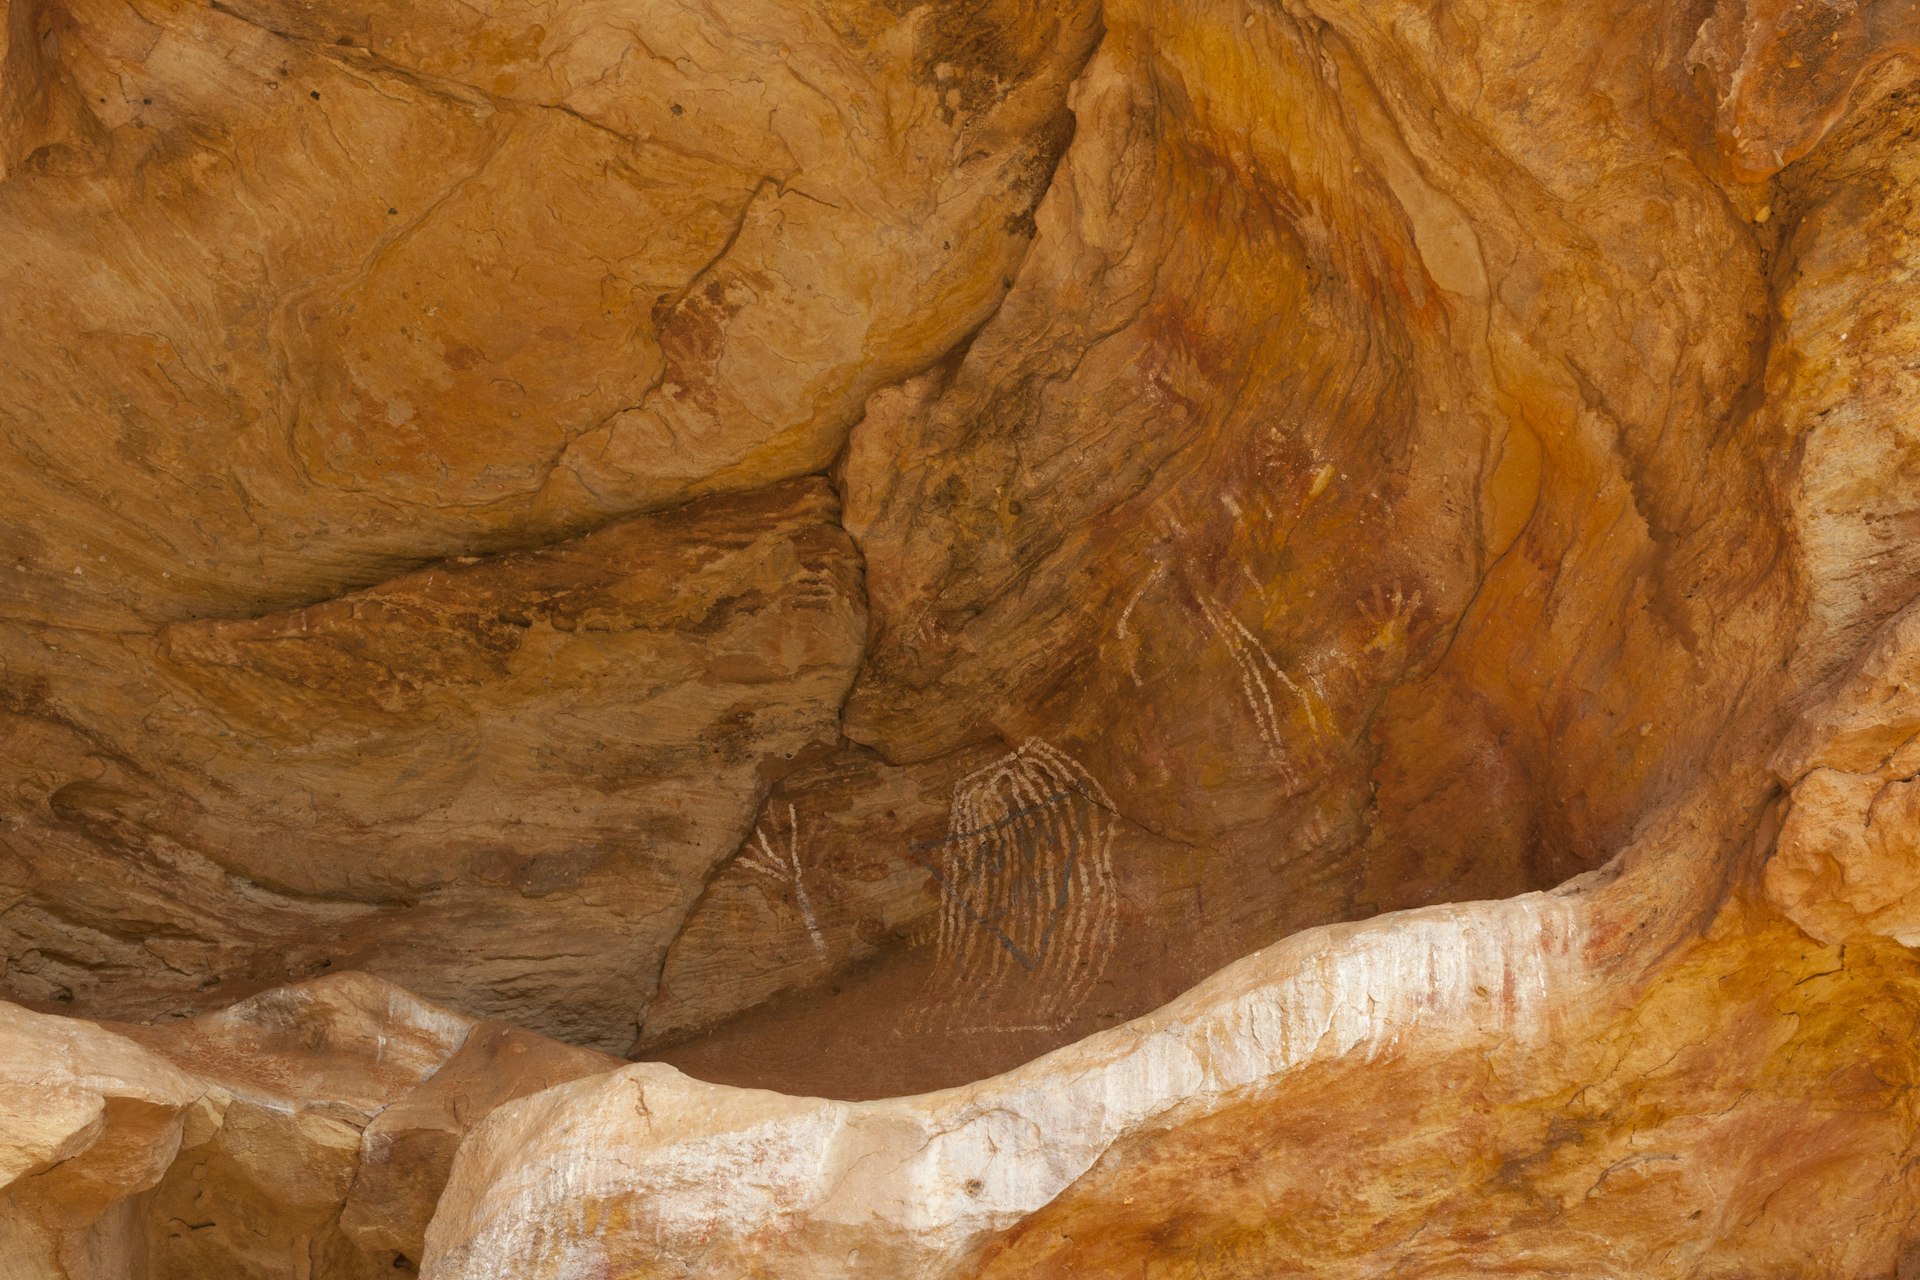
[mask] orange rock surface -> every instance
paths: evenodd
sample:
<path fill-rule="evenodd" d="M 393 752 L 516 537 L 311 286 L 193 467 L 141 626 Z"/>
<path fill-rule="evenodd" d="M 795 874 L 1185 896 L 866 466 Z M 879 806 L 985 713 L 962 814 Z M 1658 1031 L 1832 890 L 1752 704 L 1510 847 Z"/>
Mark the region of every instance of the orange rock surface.
<path fill-rule="evenodd" d="M 606 0 L 315 0 L 0 0 L 0 1280 L 729 1277 L 1793 1276 L 1904 1280 L 1920 1271 L 1920 434 L 1920 10 L 1905 0 L 1639 0 L 1631 5 L 1362 0 Z"/>

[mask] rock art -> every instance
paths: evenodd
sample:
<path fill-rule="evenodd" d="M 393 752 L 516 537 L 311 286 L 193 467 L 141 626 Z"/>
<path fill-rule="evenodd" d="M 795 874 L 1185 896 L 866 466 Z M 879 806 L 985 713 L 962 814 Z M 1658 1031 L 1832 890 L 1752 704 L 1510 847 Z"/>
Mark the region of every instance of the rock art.
<path fill-rule="evenodd" d="M 1920 1275 L 1920 329 L 1920 7 L 1908 0 L 1455 0 L 498 0 L 0 0 L 0 1280 L 731 1278 L 1594 1276 L 1909 1280 Z"/>
<path fill-rule="evenodd" d="M 1920 1013 L 1914 956 L 1884 941 L 1843 959 L 1777 918 L 1720 922 L 1722 936 L 1691 942 L 1631 999 L 1596 990 L 1603 931 L 1636 926 L 1624 882 L 1474 908 L 1440 908 L 1305 934 L 1233 966 L 1161 1011 L 974 1086 L 878 1103 L 834 1103 L 705 1085 L 649 1063 L 559 1087 L 497 1111 L 465 1146 L 429 1236 L 428 1277 L 575 1275 L 987 1276 L 1377 1274 L 1404 1266 L 1460 1275 L 1546 1264 L 1583 1274 L 1690 1275 L 1711 1261 L 1758 1270 L 1787 1255 L 1816 1274 L 1865 1275 L 1897 1254 L 1920 1194 L 1911 1172 L 1916 1132 L 1910 1096 L 1920 1061 L 1903 1029 Z"/>
<path fill-rule="evenodd" d="M 368 967 L 465 1006 L 614 1050 L 627 1048 L 663 953 L 709 870 L 731 853 L 756 802 L 763 762 L 835 738 L 834 714 L 857 661 L 862 627 L 856 562 L 823 485 L 805 481 L 628 521 L 546 550 L 445 563 L 336 600 L 257 618 L 172 623 L 133 649 L 128 674 L 150 702 L 114 749 L 62 719 L 80 712 L 57 698 L 22 706 L 3 730 L 29 766 L 14 779 L 22 812 L 7 829 L 9 859 L 32 884 L 0 927 L 15 955 L 8 975 L 16 991 L 119 1014 L 193 1006 L 217 995 L 332 969 Z M 67 902 L 105 894 L 142 904 L 133 930 L 96 914 L 77 952 Z M 596 785 L 576 793 L 562 779 L 591 777 Z"/>

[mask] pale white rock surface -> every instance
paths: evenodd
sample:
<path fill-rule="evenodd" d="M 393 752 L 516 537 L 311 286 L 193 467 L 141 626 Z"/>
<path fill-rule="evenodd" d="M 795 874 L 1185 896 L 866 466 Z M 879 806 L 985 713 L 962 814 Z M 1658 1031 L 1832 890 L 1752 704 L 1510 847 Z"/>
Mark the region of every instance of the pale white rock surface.
<path fill-rule="evenodd" d="M 1390 1052 L 1405 1035 L 1538 1040 L 1577 1006 L 1587 975 L 1586 936 L 1593 905 L 1578 891 L 1560 891 L 1465 907 L 1440 907 L 1363 924 L 1312 930 L 1242 960 L 1161 1011 L 979 1084 L 898 1100 L 853 1104 L 708 1085 L 647 1062 L 558 1087 L 499 1109 L 468 1138 L 429 1234 L 424 1276 L 444 1280 L 520 1275 L 730 1275 L 927 1277 L 951 1274 L 989 1239 L 1050 1202 L 1117 1143 L 1152 1126 L 1226 1107 L 1312 1061 Z"/>
<path fill-rule="evenodd" d="M 159 1182 L 183 1143 L 217 1123 L 217 1110 L 199 1081 L 127 1039 L 90 1023 L 36 1014 L 0 1002 L 0 1278 L 7 1280 L 123 1280 L 142 1255 L 130 1198 Z"/>

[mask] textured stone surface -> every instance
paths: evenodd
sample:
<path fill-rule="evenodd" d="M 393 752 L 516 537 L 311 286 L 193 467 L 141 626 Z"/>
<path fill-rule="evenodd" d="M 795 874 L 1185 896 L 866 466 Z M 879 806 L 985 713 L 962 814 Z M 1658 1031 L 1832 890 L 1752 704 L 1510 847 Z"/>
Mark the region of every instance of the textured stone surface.
<path fill-rule="evenodd" d="M 390 1256 L 417 1261 L 424 1253 L 424 1237 L 459 1145 L 467 1131 L 501 1103 L 577 1077 L 605 1072 L 621 1065 L 617 1059 L 558 1043 L 495 1022 L 475 1025 L 458 1049 L 412 1092 L 382 1108 L 363 1128 L 354 1180 L 340 1211 L 340 1232 L 377 1259 Z"/>
<path fill-rule="evenodd" d="M 1766 896 L 1808 933 L 1831 945 L 1876 935 L 1920 947 L 1920 786 L 1914 782 L 1920 763 L 1920 613 L 1910 606 L 1894 619 L 1817 714 L 1807 718 L 1775 760 L 1775 769 L 1790 792 L 1777 846 L 1765 870 Z"/>
<path fill-rule="evenodd" d="M 1145 1258 L 1187 1275 L 1484 1275 L 1490 1273 L 1669 1276 L 1724 1274 L 1889 1275 L 1912 1258 L 1915 1052 L 1904 1032 L 1917 1013 L 1912 955 L 1883 946 L 1846 953 L 1810 945 L 1792 928 L 1742 919 L 1727 936 L 1690 948 L 1631 1010 L 1566 1026 L 1566 1042 L 1543 1054 L 1506 1043 L 1485 1050 L 1382 1056 L 1363 1070 L 1308 1070 L 1265 1095 L 1194 1116 L 1115 1148 L 1074 1188 L 995 1243 L 966 1275 L 1040 1277 L 1125 1274 Z M 1181 1185 L 1195 1167 L 1219 1172 L 1203 1197 Z M 1459 1119 L 1436 1125 L 1444 1108 Z"/>
<path fill-rule="evenodd" d="M 159 1183 L 182 1144 L 203 1135 L 213 1122 L 198 1081 L 126 1039 L 88 1023 L 33 1014 L 16 1006 L 0 1004 L 0 1275 L 10 1280 L 110 1280 L 131 1273 L 144 1254 L 129 1198 Z"/>
<path fill-rule="evenodd" d="M 45 10 L 38 100 L 80 110 L 72 136 L 34 135 L 0 197 L 19 272 L 80 287 L 13 290 L 4 471 L 36 517 L 8 531 L 5 735 L 21 759 L 5 830 L 5 979 L 19 999 L 117 1017 L 210 1008 L 286 979 L 361 966 L 435 999 L 599 1048 L 661 1054 L 717 1078 L 861 1097 L 962 1082 L 1148 1010 L 1246 951 L 1313 923 L 1543 888 L 1604 861 L 1715 732 L 1781 548 L 1768 455 L 1736 444 L 1768 309 L 1765 245 L 1713 169 L 1712 108 L 1689 77 L 1699 18 L 1665 10 L 1627 28 L 1574 12 L 1566 30 L 1503 12 L 1116 3 L 1045 10 L 1013 5 L 458 10 L 242 5 Z M 818 1061 L 818 1023 L 879 1027 L 887 1047 L 853 1067 Z M 799 475 L 832 467 L 839 503 Z"/>
<path fill-rule="evenodd" d="M 393 1270 L 392 1254 L 354 1258 L 339 1229 L 342 1207 L 356 1183 L 368 1122 L 431 1078 L 465 1040 L 473 1024 L 359 974 L 263 993 L 229 1009 L 174 1026 L 128 1030 L 202 1079 L 220 1107 L 220 1125 L 183 1149 L 144 1205 L 152 1272 L 164 1276 L 297 1274 L 300 1266 L 328 1268 L 336 1274 L 374 1274 Z"/>
<path fill-rule="evenodd" d="M 1407 6 L 1294 10 L 1108 5 L 1104 43 L 1074 92 L 1077 127 L 1015 291 L 960 359 L 872 400 L 844 467 L 847 522 L 865 551 L 875 636 L 845 717 L 849 735 L 905 768 L 930 769 L 980 732 L 1057 744 L 1101 780 L 1118 809 L 1241 873 L 1241 908 L 1272 920 L 1267 884 L 1322 915 L 1363 914 L 1354 881 L 1308 875 L 1277 850 L 1357 848 L 1380 907 L 1451 889 L 1492 896 L 1615 855 L 1611 867 L 1554 893 L 1305 932 L 1223 971 L 1162 1011 L 987 1081 L 920 1097 L 849 1105 L 718 1090 L 642 1065 L 501 1110 L 464 1149 L 430 1241 L 429 1274 L 1069 1275 L 1902 1274 L 1916 1263 L 1916 1014 L 1910 789 L 1911 531 L 1902 515 L 1907 298 L 1906 68 L 1890 33 L 1824 63 L 1761 125 L 1761 98 L 1701 100 L 1685 147 L 1689 64 L 1754 87 L 1788 61 L 1774 44 L 1707 56 L 1741 12 L 1553 29 L 1481 13 L 1468 74 Z M 1237 417 L 1271 394 L 1317 397 L 1273 418 L 1335 434 L 1350 387 L 1375 466 L 1439 386 L 1459 397 L 1406 485 L 1443 485 L 1458 448 L 1457 555 L 1453 593 L 1439 564 L 1349 640 L 1327 595 L 1364 596 L 1374 556 L 1440 555 L 1445 523 L 1396 524 L 1391 500 L 1262 535 L 1268 515 L 1231 486 Z M 1342 316 L 1295 302 L 1275 353 L 1255 354 L 1284 249 L 1216 277 L 1262 288 L 1210 290 L 1206 256 L 1249 252 L 1265 173 L 1295 200 L 1275 220 L 1359 241 L 1348 262 L 1421 262 L 1432 307 L 1378 286 L 1348 310 L 1349 333 L 1400 336 L 1383 360 L 1412 410 L 1309 345 Z M 1249 95 L 1216 204 L 1169 198 L 1200 166 L 1181 154 L 1295 53 L 1291 91 Z M 1141 761 L 1195 766 L 1208 739 L 1252 754 L 1280 729 L 1260 786 L 1219 764 L 1200 786 L 1155 785 Z M 1341 737 L 1370 799 L 1347 829 L 1287 820 L 1302 797 L 1342 787 Z M 1293 463 L 1313 502 L 1355 503 L 1336 478 Z M 1265 882 L 1233 862 L 1238 824 L 1272 860 Z M 1343 108 L 1291 131 L 1262 113 L 1309 112 L 1316 91 Z M 1148 396 L 1154 370 L 1192 378 L 1184 399 Z M 1356 716 L 1312 658 L 1346 663 Z M 1356 271 L 1299 272 L 1336 302 Z M 1148 319 L 1183 295 L 1201 298 L 1159 337 Z M 1200 361 L 1213 316 L 1234 369 Z M 1375 174 L 1401 216 L 1366 219 Z M 1263 535 L 1283 548 L 1226 588 Z M 1409 668 L 1356 669 L 1401 642 Z M 1474 407 L 1493 420 L 1474 459 Z M 791 1046 L 803 1021 L 763 1031 Z"/>
<path fill-rule="evenodd" d="M 1518 899 L 1495 921 L 1444 908 L 1407 920 L 1396 932 L 1362 927 L 1300 937 L 1244 961 L 1160 1012 L 978 1085 L 899 1101 L 836 1103 L 714 1088 L 648 1063 L 545 1093 L 496 1114 L 464 1151 L 429 1240 L 433 1275 L 554 1274 L 601 1262 L 617 1274 L 670 1275 L 701 1266 L 722 1274 L 754 1265 L 790 1275 L 946 1275 L 991 1236 L 1062 1192 L 1108 1146 L 1185 1101 L 1234 1093 L 1313 1058 L 1366 1048 L 1385 1027 L 1419 1022 L 1414 1003 L 1395 1009 L 1355 1002 L 1356 987 L 1436 989 L 1426 1013 L 1441 1023 L 1468 1019 L 1475 1000 L 1490 1027 L 1537 1034 L 1538 999 L 1581 947 L 1570 913 L 1559 900 Z M 754 1168 L 750 1185 L 732 1175 Z"/>
<path fill-rule="evenodd" d="M 1841 956 L 1776 919 L 1725 918 L 1641 983 L 1601 958 L 1615 930 L 1650 924 L 1617 886 L 1466 909 L 1445 908 L 1302 936 L 1240 963 L 1161 1012 L 976 1086 L 887 1103 L 827 1103 L 705 1086 L 646 1063 L 547 1092 L 495 1114 L 464 1151 L 430 1236 L 428 1276 L 770 1274 L 793 1276 L 1378 1275 L 1400 1267 L 1461 1276 L 1507 1267 L 1590 1274 L 1695 1275 L 1707 1263 L 1762 1274 L 1784 1257 L 1815 1275 L 1885 1275 L 1919 1201 L 1911 1092 L 1920 1070 L 1908 1029 L 1920 1013 L 1915 958 L 1886 942 Z"/>
<path fill-rule="evenodd" d="M 1919 10 L 1906 0 L 1422 3 L 1418 0 L 795 0 L 599 1 L 0 0 L 0 993 L 0 1196 L 0 1279 L 651 1276 L 1907 1276 L 1920 1273 L 1920 790 L 1920 469 L 1914 444 Z"/>
<path fill-rule="evenodd" d="M 709 870 L 734 850 L 766 762 L 835 736 L 834 714 L 857 661 L 862 624 L 856 562 L 823 485 L 803 481 L 625 522 L 542 551 L 443 564 L 336 600 L 258 618 L 174 623 L 128 644 L 135 656 L 98 684 L 70 687 L 76 700 L 133 699 L 143 710 L 111 752 L 66 719 L 78 711 L 56 692 L 7 719 L 3 732 L 25 766 L 12 781 L 23 813 L 7 830 L 21 896 L 0 927 L 15 955 L 8 972 L 15 990 L 128 1016 L 207 1001 L 221 991 L 363 965 L 484 1012 L 617 1050 L 628 1047 L 664 951 Z"/>
<path fill-rule="evenodd" d="M 1766 299 L 1759 249 L 1721 190 L 1658 131 L 1680 19 L 1591 35 L 1623 46 L 1602 64 L 1561 26 L 1407 6 L 1114 5 L 1100 49 L 1074 89 L 1077 134 L 1039 211 L 1036 244 L 1006 302 L 958 360 L 872 402 L 845 461 L 846 521 L 865 553 L 875 635 L 846 712 L 847 734 L 904 763 L 946 751 L 989 730 L 1014 743 L 1036 735 L 1079 760 L 1130 820 L 1203 851 L 1192 925 L 1163 921 L 1164 960 L 1190 980 L 1290 928 L 1425 903 L 1542 888 L 1611 856 L 1652 797 L 1699 757 L 1728 688 L 1710 676 L 1746 661 L 1758 578 L 1779 544 L 1762 498 L 1765 459 L 1715 442 L 1753 370 Z M 1662 709 L 1667 688 L 1699 682 L 1705 699 L 1683 719 Z M 1470 74 L 1452 52 L 1469 28 L 1479 36 Z M 1715 459 L 1680 482 L 1681 458 Z"/>
<path fill-rule="evenodd" d="M 817 738 L 829 744 L 861 629 L 856 567 L 817 481 L 777 487 L 832 460 L 869 391 L 935 361 L 991 310 L 1032 234 L 1031 214 L 1070 124 L 1063 98 L 1097 31 L 1086 5 L 1013 23 L 1011 5 L 894 11 L 882 5 L 573 9 L 57 3 L 11 4 L 3 95 L 0 472 L 26 520 L 0 527 L 4 751 L 32 767 L 10 782 L 0 865 L 0 954 L 16 997 L 122 1017 L 205 1007 L 320 969 L 363 965 L 463 1007 L 615 1049 L 633 1041 L 663 952 L 709 872 L 741 842 L 767 773 Z M 616 521 L 700 494 L 776 488 L 634 525 Z M 470 567 L 441 559 L 524 548 L 593 529 L 583 543 Z"/>
<path fill-rule="evenodd" d="M 364 975 L 343 975 L 270 992 L 188 1022 L 108 1027 L 0 1007 L 0 1241 L 8 1245 L 0 1273 L 10 1280 L 197 1280 L 218 1276 L 354 1279 L 417 1271 L 427 1229 L 462 1135 L 497 1105 L 556 1083 L 617 1068 L 620 1061 L 495 1023 L 475 1023 Z"/>
<path fill-rule="evenodd" d="M 1114 857 L 1122 920 L 1140 924 L 1113 952 L 1135 966 L 1062 1031 L 1143 1010 L 1251 947 L 1319 921 L 1544 887 L 1606 860 L 1653 800 L 1693 770 L 1781 598 L 1779 521 L 1765 503 L 1772 459 L 1732 444 L 1767 313 L 1763 250 L 1706 165 L 1659 134 L 1680 98 L 1681 18 L 1593 36 L 1635 49 L 1603 67 L 1547 26 L 1486 19 L 1474 71 L 1498 92 L 1469 92 L 1445 36 L 1411 9 L 1283 11 L 1107 4 L 1102 44 L 1072 92 L 1077 131 L 1037 212 L 1035 244 L 1001 309 L 953 360 L 872 398 L 841 466 L 846 521 L 865 557 L 873 636 L 844 718 L 847 735 L 918 775 L 965 777 L 972 743 L 1042 741 L 1086 771 L 1128 823 L 1171 843 Z M 909 947 L 814 995 L 803 1016 L 758 1014 L 709 1043 L 665 1055 L 710 1078 L 767 1081 L 806 1092 L 849 1089 L 803 1065 L 813 1022 L 884 1018 L 939 1046 L 918 1078 L 889 1072 L 878 1092 L 961 1081 L 1046 1046 L 1034 1038 L 948 1039 L 913 1018 L 927 958 Z M 1695 702 L 1676 715 L 1666 692 L 1684 684 Z"/>

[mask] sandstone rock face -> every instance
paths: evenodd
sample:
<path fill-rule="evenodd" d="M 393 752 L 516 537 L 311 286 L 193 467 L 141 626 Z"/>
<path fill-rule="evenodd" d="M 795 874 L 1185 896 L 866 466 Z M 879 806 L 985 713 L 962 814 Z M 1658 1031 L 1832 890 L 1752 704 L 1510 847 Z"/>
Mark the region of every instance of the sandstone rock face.
<path fill-rule="evenodd" d="M 813 742 L 830 745 L 863 630 L 856 558 L 817 479 L 785 484 L 830 462 L 869 391 L 934 362 L 991 311 L 1032 234 L 1031 214 L 1071 123 L 1063 101 L 1097 25 L 1084 5 L 1019 24 L 997 9 L 647 7 L 555 18 L 539 5 L 477 19 L 462 10 L 35 3 L 10 6 L 1 215 L 7 413 L 0 468 L 29 521 L 5 522 L 4 742 L 11 762 L 0 950 L 15 995 L 116 1016 L 205 1007 L 327 967 L 365 966 L 473 1010 L 611 1048 L 633 1042 L 665 949 L 708 875 L 744 838 L 766 774 Z"/>
<path fill-rule="evenodd" d="M 153 1272 L 160 1275 L 273 1274 L 305 1261 L 350 1274 L 339 1257 L 347 1245 L 338 1226 L 361 1167 L 379 1149 L 364 1133 L 372 1119 L 419 1087 L 458 1049 L 473 1024 L 355 975 L 264 993 L 233 1008 L 176 1026 L 142 1031 L 148 1042 L 200 1076 L 220 1103 L 221 1123 L 202 1140 L 184 1149 L 145 1203 Z M 368 1260 L 351 1271 L 393 1270 L 390 1255 Z"/>
<path fill-rule="evenodd" d="M 620 1061 L 499 1024 L 475 1023 L 364 975 L 345 975 L 267 992 L 220 1012 L 172 1025 L 104 1027 L 0 1005 L 5 1057 L 0 1059 L 0 1156 L 0 1239 L 8 1246 L 0 1274 L 25 1280 L 109 1280 L 133 1276 L 190 1280 L 213 1276 L 350 1278 L 414 1273 L 423 1254 L 424 1236 L 462 1134 L 498 1104 L 564 1081 L 617 1068 Z"/>
<path fill-rule="evenodd" d="M 1902 0 L 1427 5 L 1416 0 L 813 0 L 389 3 L 379 0 L 0 0 L 0 995 L 0 1274 L 0 1280 L 439 1277 L 1776 1276 L 1920 1276 L 1920 509 L 1919 362 L 1920 10 Z"/>
<path fill-rule="evenodd" d="M 466 992 L 465 1005 L 624 1050 L 666 946 L 710 869 L 737 845 L 764 763 L 834 735 L 834 710 L 850 682 L 862 630 L 855 559 L 819 482 L 802 482 L 621 523 L 544 551 L 450 563 L 317 605 L 251 619 L 170 623 L 145 642 L 139 757 L 109 756 L 45 707 L 10 720 L 9 740 L 27 766 L 15 783 L 31 815 L 8 833 L 26 888 L 7 920 L 16 989 L 128 1014 L 200 1000 L 224 987 L 366 965 L 430 992 Z M 79 953 L 64 899 L 104 891 L 125 903 L 102 911 Z M 124 937 L 112 914 L 135 903 L 140 937 Z M 587 776 L 604 782 L 577 792 L 561 780 Z M 249 840 L 225 845 L 220 832 L 245 830 Z"/>
<path fill-rule="evenodd" d="M 1920 812 L 1915 777 L 1920 768 L 1920 613 L 1910 607 L 1893 620 L 1819 713 L 1807 719 L 1776 760 L 1775 770 L 1791 792 L 1776 848 L 1765 869 L 1766 896 L 1807 933 L 1831 945 L 1875 935 L 1920 947 Z"/>
<path fill-rule="evenodd" d="M 1517 899 L 1494 908 L 1429 909 L 1384 926 L 1320 930 L 1245 960 L 1160 1012 L 982 1084 L 911 1099 L 860 1104 L 822 1102 L 704 1086 L 647 1063 L 552 1090 L 495 1113 L 464 1150 L 429 1237 L 429 1275 L 718 1275 L 847 1276 L 1328 1275 L 1537 1273 L 1695 1275 L 1707 1264 L 1759 1275 L 1785 1257 L 1813 1275 L 1883 1275 L 1915 1207 L 1913 1085 L 1920 1062 L 1905 1028 L 1917 1014 L 1911 955 L 1887 943 L 1842 957 L 1780 922 L 1725 921 L 1627 1000 L 1601 995 L 1606 930 L 1647 926 L 1620 888 Z"/>
<path fill-rule="evenodd" d="M 873 396 L 840 467 L 847 525 L 863 550 L 873 634 L 843 720 L 846 734 L 899 767 L 972 777 L 974 742 L 1044 743 L 1097 781 L 1114 812 L 1164 844 L 1114 844 L 1118 945 L 1088 948 L 1086 967 L 1109 981 L 1062 1029 L 1084 1032 L 1149 1005 L 1271 937 L 1321 921 L 1549 886 L 1614 854 L 1650 801 L 1696 767 L 1784 584 L 1766 572 L 1782 551 L 1767 462 L 1725 433 L 1754 374 L 1768 299 L 1760 246 L 1719 185 L 1655 126 L 1680 72 L 1661 61 L 1683 29 L 1649 24 L 1603 94 L 1525 95 L 1547 66 L 1572 83 L 1592 70 L 1580 44 L 1524 24 L 1486 33 L 1477 63 L 1494 96 L 1455 85 L 1445 35 L 1414 15 L 1107 4 L 1102 43 L 1072 92 L 1077 131 L 1036 214 L 1037 239 L 1007 299 L 964 351 L 933 371 Z M 810 1022 L 884 1014 L 947 1066 L 885 1075 L 893 1090 L 957 1082 L 1046 1046 L 1017 1016 L 996 1021 L 1003 1053 L 915 1020 L 918 979 L 867 969 L 798 1020 L 773 1011 L 666 1057 L 708 1077 L 838 1094 L 846 1083 L 806 1066 Z M 1673 714 L 1658 691 L 1682 682 L 1708 690 L 1686 717 Z M 976 806 L 957 780 L 948 819 Z"/>
<path fill-rule="evenodd" d="M 10 1005 L 0 1005 L 0 1273 L 10 1280 L 39 1280 L 43 1277 L 100 1280 L 134 1273 L 144 1260 L 143 1242 L 131 1216 L 129 1198 L 159 1183 L 182 1144 L 204 1134 L 211 1125 L 204 1094 L 191 1077 L 126 1039 L 87 1023 L 37 1015 Z"/>

